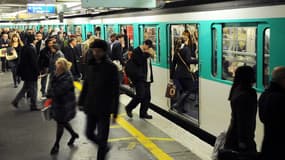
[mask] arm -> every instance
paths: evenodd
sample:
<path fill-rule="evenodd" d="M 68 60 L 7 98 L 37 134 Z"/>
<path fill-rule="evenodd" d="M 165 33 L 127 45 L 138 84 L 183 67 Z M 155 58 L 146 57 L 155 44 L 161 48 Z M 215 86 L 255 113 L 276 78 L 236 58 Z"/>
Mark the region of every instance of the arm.
<path fill-rule="evenodd" d="M 66 94 L 72 90 L 73 89 L 74 89 L 72 78 L 70 78 L 63 80 L 62 83 L 58 84 L 54 86 L 53 85 L 52 92 L 53 90 L 53 95 L 57 97 L 62 96 Z"/>
<path fill-rule="evenodd" d="M 85 106 L 86 104 L 85 103 L 88 91 L 86 90 L 88 90 L 88 86 L 87 79 L 86 79 L 83 84 L 83 87 L 79 97 L 78 105 L 81 106 Z"/>
<path fill-rule="evenodd" d="M 176 69 L 177 61 L 177 57 L 176 52 L 173 56 L 173 60 L 172 61 L 170 60 L 171 61 L 170 64 L 170 79 L 173 79 L 174 78 L 174 74 Z"/>
<path fill-rule="evenodd" d="M 184 47 L 182 50 L 181 55 L 184 55 L 181 57 L 185 59 L 184 60 L 188 65 L 193 64 L 197 64 L 198 63 L 197 59 L 192 59 L 191 54 L 192 56 L 192 52 L 190 48 L 188 47 Z"/>
<path fill-rule="evenodd" d="M 132 56 L 133 61 L 135 64 L 140 66 L 143 65 L 144 61 L 149 57 L 150 57 L 150 55 L 146 53 L 142 53 L 137 50 L 135 50 Z"/>

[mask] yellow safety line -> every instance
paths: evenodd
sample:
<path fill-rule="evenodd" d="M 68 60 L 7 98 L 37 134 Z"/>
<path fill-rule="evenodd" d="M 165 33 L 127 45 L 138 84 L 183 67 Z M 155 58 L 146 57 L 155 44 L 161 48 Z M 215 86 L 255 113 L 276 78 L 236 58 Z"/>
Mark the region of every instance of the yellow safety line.
<path fill-rule="evenodd" d="M 164 152 L 155 144 L 148 138 L 142 133 L 133 126 L 123 118 L 119 116 L 117 119 L 117 123 L 120 125 L 133 136 L 147 149 L 159 160 L 173 160 L 173 158 L 169 156 L 169 155 Z"/>
<path fill-rule="evenodd" d="M 112 142 L 123 141 L 132 140 L 136 138 L 132 137 L 123 137 L 121 138 L 114 138 L 108 139 L 108 142 Z"/>
<path fill-rule="evenodd" d="M 153 137 L 147 137 L 151 140 L 156 141 L 175 141 L 175 140 L 171 138 L 167 138 Z"/>
<path fill-rule="evenodd" d="M 120 116 L 118 116 L 117 119 L 117 123 L 121 126 L 128 132 L 133 136 L 147 149 L 159 160 L 173 160 L 173 158 L 168 155 L 168 154 L 163 151 L 155 144 L 141 132 L 138 130 L 132 125 L 123 118 Z M 82 86 L 81 83 L 77 82 L 74 82 L 74 86 L 80 91 L 82 90 Z"/>

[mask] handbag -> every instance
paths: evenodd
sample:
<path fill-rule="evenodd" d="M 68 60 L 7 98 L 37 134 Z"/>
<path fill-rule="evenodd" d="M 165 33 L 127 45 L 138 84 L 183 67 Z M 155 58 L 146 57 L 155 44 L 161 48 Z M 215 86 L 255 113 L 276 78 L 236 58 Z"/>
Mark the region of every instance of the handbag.
<path fill-rule="evenodd" d="M 185 66 L 190 74 L 193 81 L 195 81 L 195 76 L 192 74 L 194 74 L 191 69 L 191 67 L 187 65 L 187 64 L 182 57 L 179 52 L 177 54 L 179 58 Z"/>
<path fill-rule="evenodd" d="M 1 48 L 0 51 L 0 57 L 2 58 L 6 57 L 7 52 L 7 48 Z"/>
<path fill-rule="evenodd" d="M 177 93 L 176 85 L 170 82 L 167 84 L 167 86 L 165 96 L 165 97 L 173 99 L 173 97 L 174 99 Z"/>
<path fill-rule="evenodd" d="M 18 55 L 16 51 L 13 47 L 9 47 L 8 49 L 7 47 L 6 59 L 9 61 L 14 60 L 18 58 Z"/>

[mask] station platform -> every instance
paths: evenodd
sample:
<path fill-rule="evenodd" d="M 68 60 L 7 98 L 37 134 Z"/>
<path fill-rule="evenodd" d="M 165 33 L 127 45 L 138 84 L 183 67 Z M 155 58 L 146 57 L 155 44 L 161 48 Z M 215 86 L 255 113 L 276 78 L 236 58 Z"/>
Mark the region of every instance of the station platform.
<path fill-rule="evenodd" d="M 85 114 L 79 110 L 76 117 L 70 122 L 75 130 L 80 134 L 80 138 L 75 143 L 75 147 L 70 148 L 66 145 L 70 135 L 65 131 L 64 135 L 61 141 L 60 150 L 58 156 L 50 156 L 50 151 L 55 139 L 56 129 L 56 125 L 54 121 L 42 121 L 41 112 L 30 112 L 27 101 L 24 98 L 19 105 L 19 109 L 14 109 L 10 103 L 18 91 L 21 87 L 21 85 L 16 89 L 13 87 L 10 73 L 0 73 L 0 150 L 0 160 L 89 160 L 96 160 L 96 156 L 97 148 L 91 142 L 87 140 L 84 134 L 85 126 Z M 175 124 L 169 122 L 159 115 L 151 111 L 150 112 L 155 118 L 151 120 L 143 120 L 138 117 L 137 111 L 134 111 L 134 118 L 129 119 L 124 112 L 124 105 L 129 99 L 126 95 L 122 95 L 121 100 L 120 115 L 116 123 L 112 124 L 110 132 L 109 141 L 112 147 L 108 155 L 108 160 L 173 160 L 197 160 L 208 159 L 210 147 L 198 139 L 191 141 L 191 148 L 182 143 L 187 140 L 187 136 L 170 126 L 175 126 Z M 175 130 L 169 135 L 167 130 Z M 38 107 L 42 106 L 39 98 Z M 175 134 L 177 138 L 171 136 Z M 80 92 L 77 89 L 77 94 Z"/>

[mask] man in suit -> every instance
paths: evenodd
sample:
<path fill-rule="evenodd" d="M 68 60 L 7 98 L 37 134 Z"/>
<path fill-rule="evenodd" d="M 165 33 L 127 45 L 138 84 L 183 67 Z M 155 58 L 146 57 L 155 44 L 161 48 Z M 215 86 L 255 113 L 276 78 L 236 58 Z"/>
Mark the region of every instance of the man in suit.
<path fill-rule="evenodd" d="M 264 124 L 264 137 L 262 145 L 261 154 L 261 160 L 276 160 L 281 158 L 279 157 L 284 157 L 284 150 L 283 146 L 285 142 L 284 137 L 285 133 L 283 123 L 285 119 L 284 117 L 285 113 L 285 67 L 283 66 L 281 67 L 277 67 L 273 70 L 272 75 L 272 80 L 270 85 L 261 96 L 259 100 L 259 114 L 261 122 Z"/>
<path fill-rule="evenodd" d="M 80 80 L 81 75 L 80 74 L 79 66 L 80 58 L 80 54 L 79 54 L 77 49 L 75 48 L 77 44 L 77 40 L 74 38 L 70 38 L 68 42 L 68 46 L 64 48 L 63 52 L 65 57 L 68 61 L 72 62 L 72 64 L 71 71 L 74 78 L 74 80 Z"/>
<path fill-rule="evenodd" d="M 133 75 L 131 78 L 136 90 L 136 95 L 126 107 L 126 111 L 127 115 L 131 118 L 133 116 L 132 114 L 132 110 L 140 103 L 141 103 L 140 114 L 140 118 L 151 119 L 152 119 L 152 116 L 147 113 L 148 107 L 149 109 L 151 99 L 151 95 L 150 86 L 153 81 L 153 74 L 152 69 L 151 58 L 155 58 L 153 52 L 151 52 L 151 48 L 153 47 L 153 44 L 151 40 L 145 40 L 143 45 L 140 46 L 136 48 L 133 52 L 133 54 L 131 60 L 133 62 L 137 69 L 137 71 L 135 71 L 136 75 Z"/>
<path fill-rule="evenodd" d="M 27 40 L 28 44 L 23 48 L 20 60 L 18 73 L 21 78 L 24 82 L 24 85 L 15 98 L 12 102 L 12 105 L 16 108 L 18 108 L 18 104 L 21 98 L 23 98 L 27 92 L 29 92 L 31 99 L 30 110 L 33 111 L 38 111 L 36 103 L 37 97 L 37 82 L 39 74 L 39 69 L 37 61 L 38 55 L 37 57 L 36 49 L 35 44 L 36 46 L 37 40 L 35 39 L 35 35 L 31 34 L 27 34 Z"/>
<path fill-rule="evenodd" d="M 5 31 L 2 35 L 2 37 L 0 41 L 0 49 L 4 48 L 8 48 L 10 42 L 8 38 L 8 35 Z M 5 72 L 7 68 L 7 64 L 6 57 L 1 57 L 2 67 L 2 72 Z"/>
<path fill-rule="evenodd" d="M 80 96 L 79 101 L 79 106 L 83 106 L 83 108 L 87 116 L 86 134 L 87 138 L 93 142 L 98 145 L 97 160 L 105 160 L 106 154 L 110 149 L 107 143 L 109 132 L 110 118 L 110 114 L 114 113 L 113 117 L 116 118 L 118 113 L 119 101 L 119 86 L 118 71 L 116 66 L 111 62 L 107 56 L 108 46 L 107 42 L 103 40 L 96 39 L 90 46 L 92 49 L 93 58 L 89 60 L 87 69 L 86 74 L 86 78 L 83 85 L 83 89 Z M 97 135 L 94 134 L 97 127 Z"/>

